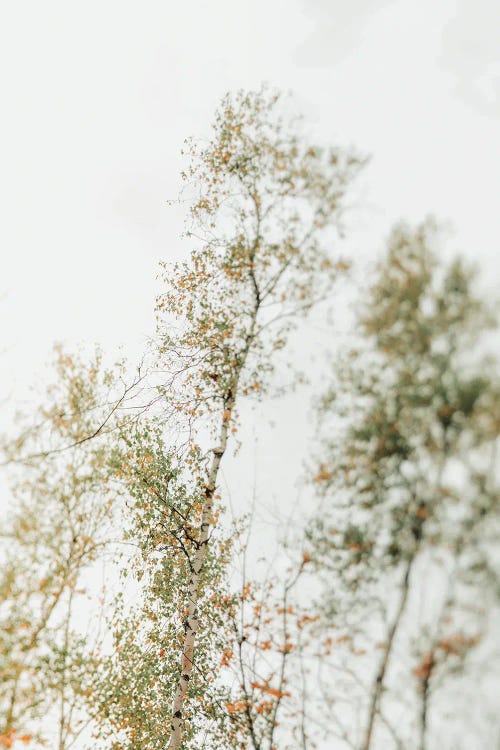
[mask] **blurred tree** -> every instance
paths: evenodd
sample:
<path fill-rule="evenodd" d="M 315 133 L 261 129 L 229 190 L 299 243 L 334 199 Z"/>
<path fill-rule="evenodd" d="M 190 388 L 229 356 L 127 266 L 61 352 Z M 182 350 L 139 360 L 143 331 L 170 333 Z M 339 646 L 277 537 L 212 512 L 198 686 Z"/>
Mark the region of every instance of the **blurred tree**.
<path fill-rule="evenodd" d="M 453 674 L 465 670 L 472 653 L 486 637 L 487 625 L 498 602 L 499 572 L 494 552 L 500 537 L 498 472 L 495 461 L 500 422 L 497 362 L 486 353 L 486 332 L 496 324 L 486 305 L 471 291 L 472 274 L 459 259 L 448 265 L 438 262 L 431 248 L 437 227 L 430 220 L 413 231 L 404 225 L 394 228 L 360 320 L 362 343 L 337 365 L 334 382 L 321 401 L 320 410 L 327 442 L 314 479 L 323 497 L 322 510 L 311 527 L 319 570 L 328 576 L 326 612 L 330 623 L 344 632 L 351 651 L 371 649 L 373 665 L 356 670 L 368 696 L 363 700 L 367 725 L 355 747 L 438 747 L 431 740 L 440 722 L 432 716 L 431 699 L 443 690 Z M 399 697 L 412 678 L 416 689 L 410 708 L 418 725 L 418 740 L 408 726 L 388 727 L 384 704 L 393 713 Z M 404 662 L 410 654 L 413 665 Z"/>
<path fill-rule="evenodd" d="M 95 563 L 108 539 L 114 510 L 113 493 L 102 494 L 109 478 L 106 444 L 87 441 L 87 436 L 95 430 L 94 423 L 101 420 L 122 369 L 120 364 L 108 370 L 103 368 L 99 352 L 88 364 L 57 347 L 55 362 L 57 381 L 49 387 L 35 420 L 18 417 L 21 433 L 17 440 L 11 440 L 5 450 L 12 467 L 12 502 L 10 512 L 2 527 L 3 557 L 0 585 L 0 747 L 11 747 L 17 740 L 28 743 L 32 737 L 41 743 L 48 742 L 58 750 L 68 750 L 85 726 L 84 698 L 76 677 L 85 644 L 75 629 L 74 612 L 86 598 L 84 576 Z M 42 719 L 51 715 L 51 725 L 42 726 Z"/>

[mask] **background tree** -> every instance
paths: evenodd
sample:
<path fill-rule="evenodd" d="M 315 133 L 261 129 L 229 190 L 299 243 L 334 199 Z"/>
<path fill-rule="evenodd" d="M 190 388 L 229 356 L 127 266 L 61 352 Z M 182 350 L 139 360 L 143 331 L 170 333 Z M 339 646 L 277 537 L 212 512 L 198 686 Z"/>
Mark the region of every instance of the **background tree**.
<path fill-rule="evenodd" d="M 372 654 L 372 665 L 353 668 L 358 680 L 364 687 L 366 724 L 354 746 L 369 750 L 378 738 L 387 746 L 434 748 L 445 714 L 444 705 L 433 715 L 430 702 L 450 684 L 449 676 L 464 670 L 485 637 L 497 606 L 499 572 L 493 552 L 499 538 L 498 476 L 494 462 L 500 422 L 496 362 L 485 353 L 485 333 L 495 322 L 484 303 L 471 291 L 472 274 L 460 260 L 440 265 L 431 249 L 436 229 L 430 220 L 413 231 L 402 224 L 394 230 L 359 322 L 364 342 L 337 367 L 334 383 L 321 402 L 322 420 L 335 430 L 333 439 L 326 434 L 327 447 L 314 478 L 325 499 L 313 528 L 318 566 L 330 576 L 327 597 L 330 621 L 348 641 L 351 653 Z M 398 692 L 413 677 L 415 692 L 406 711 L 404 730 L 384 727 L 384 705 L 393 714 Z"/>
<path fill-rule="evenodd" d="M 114 399 L 114 387 L 123 367 L 104 369 L 99 353 L 87 363 L 57 347 L 55 361 L 56 380 L 49 388 L 34 420 L 18 418 L 20 434 L 5 447 L 11 466 L 12 494 L 11 511 L 2 529 L 4 553 L 0 583 L 0 746 L 11 747 L 17 739 L 27 743 L 32 738 L 61 750 L 71 747 L 85 725 L 84 700 L 77 677 L 77 668 L 84 649 L 85 635 L 89 641 L 93 632 L 85 633 L 75 627 L 75 611 L 84 606 L 89 574 L 110 538 L 114 509 L 112 493 L 102 494 L 109 478 L 106 444 L 87 441 Z M 47 716 L 51 716 L 50 727 L 43 723 Z"/>

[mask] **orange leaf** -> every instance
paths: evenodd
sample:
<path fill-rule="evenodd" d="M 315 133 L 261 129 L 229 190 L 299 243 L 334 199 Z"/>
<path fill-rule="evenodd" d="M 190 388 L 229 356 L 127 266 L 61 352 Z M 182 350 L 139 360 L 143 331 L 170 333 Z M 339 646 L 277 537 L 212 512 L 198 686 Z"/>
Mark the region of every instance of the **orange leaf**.
<path fill-rule="evenodd" d="M 416 677 L 425 681 L 429 679 L 431 675 L 432 671 L 434 667 L 434 656 L 431 651 L 423 656 L 422 660 L 418 666 L 414 668 L 413 673 Z"/>
<path fill-rule="evenodd" d="M 244 587 L 242 592 L 241 597 L 244 600 L 248 599 L 249 596 L 251 591 L 251 585 L 250 583 L 246 583 Z"/>
<path fill-rule="evenodd" d="M 221 666 L 228 666 L 233 656 L 233 652 L 231 648 L 226 648 L 223 652 L 220 662 Z"/>
<path fill-rule="evenodd" d="M 289 692 L 283 692 L 277 689 L 261 683 L 256 682 L 252 682 L 251 685 L 254 689 L 258 689 L 271 695 L 278 698 L 287 697 L 291 695 Z"/>
<path fill-rule="evenodd" d="M 228 713 L 232 714 L 242 712 L 246 710 L 246 701 L 242 700 L 232 703 L 226 703 L 225 705 Z"/>
<path fill-rule="evenodd" d="M 323 466 L 325 465 L 320 465 L 318 474 L 317 475 L 314 479 L 315 483 L 316 482 L 328 481 L 331 478 L 332 474 Z"/>

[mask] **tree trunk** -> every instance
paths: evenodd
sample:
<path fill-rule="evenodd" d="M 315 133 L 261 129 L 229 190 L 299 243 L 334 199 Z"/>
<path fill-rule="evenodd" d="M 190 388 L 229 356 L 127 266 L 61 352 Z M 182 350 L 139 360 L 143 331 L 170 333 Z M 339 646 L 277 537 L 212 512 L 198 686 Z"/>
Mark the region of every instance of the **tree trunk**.
<path fill-rule="evenodd" d="M 182 750 L 184 720 L 183 705 L 187 693 L 194 664 L 194 649 L 199 626 L 198 606 L 201 592 L 201 581 L 208 550 L 209 536 L 212 519 L 213 503 L 220 464 L 226 450 L 231 420 L 233 415 L 241 372 L 245 367 L 247 356 L 254 338 L 256 324 L 260 303 L 260 295 L 256 292 L 255 307 L 253 311 L 251 323 L 233 380 L 224 400 L 224 407 L 221 422 L 219 444 L 213 451 L 213 457 L 205 489 L 205 501 L 203 507 L 197 547 L 188 588 L 188 613 L 186 619 L 186 630 L 181 661 L 181 672 L 174 697 L 168 750 Z"/>
<path fill-rule="evenodd" d="M 406 606 L 409 590 L 409 584 L 410 574 L 417 550 L 415 550 L 407 562 L 402 582 L 401 595 L 399 603 L 392 623 L 390 627 L 382 659 L 377 672 L 370 703 L 368 722 L 364 740 L 362 746 L 362 750 L 370 750 L 372 741 L 375 719 L 379 710 L 382 693 L 384 689 L 384 683 L 391 656 L 395 638 L 397 632 Z"/>
<path fill-rule="evenodd" d="M 214 455 L 212 461 L 205 490 L 205 500 L 203 508 L 198 540 L 198 545 L 194 559 L 188 590 L 188 613 L 186 619 L 186 628 L 181 665 L 181 672 L 173 703 L 170 741 L 168 746 L 169 750 L 180 750 L 182 743 L 184 721 L 183 716 L 183 703 L 186 696 L 193 667 L 195 641 L 199 626 L 198 607 L 202 574 L 207 553 L 213 506 L 213 501 L 220 464 L 226 449 L 229 427 L 235 401 L 235 394 L 231 393 L 230 400 L 226 403 L 222 421 L 219 446 L 213 450 Z"/>

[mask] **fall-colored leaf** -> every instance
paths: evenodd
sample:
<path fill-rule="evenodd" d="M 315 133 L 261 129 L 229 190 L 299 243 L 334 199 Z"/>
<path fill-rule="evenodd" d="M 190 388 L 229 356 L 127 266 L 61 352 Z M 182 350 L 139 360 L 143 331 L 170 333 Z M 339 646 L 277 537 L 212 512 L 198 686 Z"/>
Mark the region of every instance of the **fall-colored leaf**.
<path fill-rule="evenodd" d="M 222 655 L 220 661 L 221 666 L 228 666 L 233 656 L 233 651 L 229 648 L 224 649 L 224 650 Z"/>
<path fill-rule="evenodd" d="M 314 478 L 314 481 L 317 482 L 327 481 L 331 478 L 332 474 L 328 471 L 324 465 L 320 465 L 318 473 Z"/>
<path fill-rule="evenodd" d="M 228 713 L 232 714 L 244 712 L 247 708 L 247 704 L 245 700 L 240 700 L 232 703 L 228 701 L 225 705 Z"/>
<path fill-rule="evenodd" d="M 265 684 L 257 682 L 252 682 L 251 687 L 262 691 L 277 698 L 289 697 L 291 694 L 288 692 L 283 692 L 277 689 Z"/>
<path fill-rule="evenodd" d="M 435 664 L 434 658 L 434 654 L 431 652 L 426 653 L 421 661 L 413 671 L 413 674 L 418 678 L 424 681 L 429 679 Z"/>

